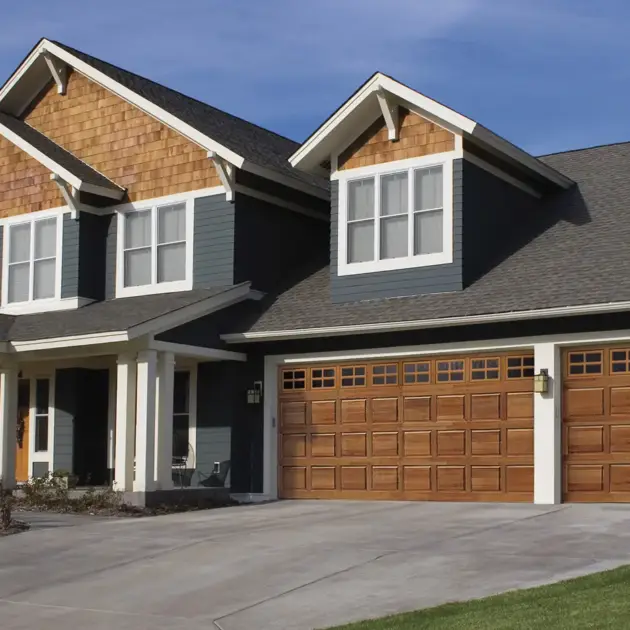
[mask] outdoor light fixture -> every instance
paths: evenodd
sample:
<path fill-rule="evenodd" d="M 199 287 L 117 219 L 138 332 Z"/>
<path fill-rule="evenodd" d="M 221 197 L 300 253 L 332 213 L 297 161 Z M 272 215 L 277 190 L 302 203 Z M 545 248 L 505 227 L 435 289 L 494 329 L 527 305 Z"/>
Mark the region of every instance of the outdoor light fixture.
<path fill-rule="evenodd" d="M 549 378 L 548 369 L 541 369 L 538 373 L 534 375 L 534 392 L 539 393 L 547 393 L 548 389 Z"/>
<path fill-rule="evenodd" d="M 257 381 L 253 383 L 253 388 L 247 389 L 247 404 L 260 404 L 262 397 L 262 381 Z"/>

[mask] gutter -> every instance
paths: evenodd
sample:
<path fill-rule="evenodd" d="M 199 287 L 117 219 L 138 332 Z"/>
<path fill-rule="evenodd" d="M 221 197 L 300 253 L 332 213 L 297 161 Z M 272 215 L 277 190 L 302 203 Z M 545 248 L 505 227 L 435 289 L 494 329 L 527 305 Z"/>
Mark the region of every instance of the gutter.
<path fill-rule="evenodd" d="M 441 327 L 540 319 L 555 317 L 613 313 L 630 310 L 630 301 L 549 308 L 478 315 L 392 322 L 286 330 L 236 333 L 221 335 L 221 339 L 228 343 L 242 343 L 322 337 L 379 333 L 437 328 Z"/>

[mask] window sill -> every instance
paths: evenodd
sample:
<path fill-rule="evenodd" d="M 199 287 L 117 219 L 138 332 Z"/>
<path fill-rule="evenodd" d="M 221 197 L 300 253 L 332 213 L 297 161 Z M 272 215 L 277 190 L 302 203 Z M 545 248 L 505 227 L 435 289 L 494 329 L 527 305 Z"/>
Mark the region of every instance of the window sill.
<path fill-rule="evenodd" d="M 118 287 L 116 293 L 116 298 L 123 298 L 176 292 L 193 290 L 192 281 L 178 281 L 174 282 L 128 287 Z"/>
<path fill-rule="evenodd" d="M 54 299 L 45 299 L 28 302 L 22 302 L 7 304 L 3 305 L 0 309 L 1 314 L 17 315 L 24 314 L 32 314 L 57 311 L 77 309 L 94 301 L 90 299 L 75 297 L 77 298 Z"/>
<path fill-rule="evenodd" d="M 389 259 L 385 260 L 354 263 L 339 263 L 337 271 L 339 276 L 343 276 L 402 270 L 435 266 L 440 265 L 451 264 L 453 260 L 452 252 L 423 255 L 419 256 Z"/>

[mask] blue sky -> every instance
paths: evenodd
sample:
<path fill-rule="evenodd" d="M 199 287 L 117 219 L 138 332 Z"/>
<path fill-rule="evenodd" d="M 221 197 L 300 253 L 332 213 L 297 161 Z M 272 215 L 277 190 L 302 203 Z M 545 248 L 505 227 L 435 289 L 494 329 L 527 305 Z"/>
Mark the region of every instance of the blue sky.
<path fill-rule="evenodd" d="M 630 140 L 630 35 L 630 3 L 625 0 L 378 0 L 113 0 L 95 3 L 80 0 L 30 1 L 3 5 L 0 26 L 0 82 L 6 79 L 41 36 L 55 39 L 153 79 L 301 142 L 376 69 L 387 73 L 476 120 L 535 154 Z"/>

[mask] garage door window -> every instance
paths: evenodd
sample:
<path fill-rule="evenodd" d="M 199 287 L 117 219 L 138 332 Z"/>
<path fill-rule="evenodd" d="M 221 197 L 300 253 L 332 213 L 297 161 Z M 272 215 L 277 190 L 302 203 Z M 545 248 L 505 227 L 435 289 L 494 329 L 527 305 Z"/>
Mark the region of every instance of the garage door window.
<path fill-rule="evenodd" d="M 483 359 L 471 359 L 471 380 L 495 380 L 499 379 L 499 358 L 485 358 Z"/>
<path fill-rule="evenodd" d="M 282 374 L 282 387 L 284 391 L 295 390 L 304 390 L 306 383 L 306 371 L 302 369 L 303 370 L 285 370 Z"/>
<path fill-rule="evenodd" d="M 603 366 L 602 357 L 602 351 L 596 351 L 592 352 L 575 352 L 569 353 L 568 361 L 569 363 L 569 374 L 574 376 L 585 375 L 583 376 L 594 375 L 601 375 Z"/>
<path fill-rule="evenodd" d="M 464 381 L 464 366 L 465 364 L 463 360 L 456 360 L 452 361 L 439 361 L 437 364 L 437 381 L 441 382 Z"/>
<path fill-rule="evenodd" d="M 409 363 L 404 363 L 404 381 L 406 384 L 425 383 L 430 382 L 430 362 L 426 361 L 427 362 Z"/>
<path fill-rule="evenodd" d="M 611 353 L 611 373 L 615 374 L 626 373 L 630 372 L 630 351 L 626 350 L 613 350 Z"/>
<path fill-rule="evenodd" d="M 531 356 L 509 357 L 507 359 L 507 375 L 508 379 L 514 379 L 530 377 L 534 377 L 534 357 L 530 355 Z"/>
<path fill-rule="evenodd" d="M 342 387 L 349 387 L 366 386 L 366 367 L 364 366 L 341 367 L 341 383 Z"/>
<path fill-rule="evenodd" d="M 398 366 L 395 364 L 386 364 L 382 365 L 374 365 L 372 369 L 372 385 L 396 385 L 398 381 Z"/>
<path fill-rule="evenodd" d="M 335 368 L 314 368 L 311 372 L 311 385 L 313 389 L 331 388 L 335 388 Z"/>

